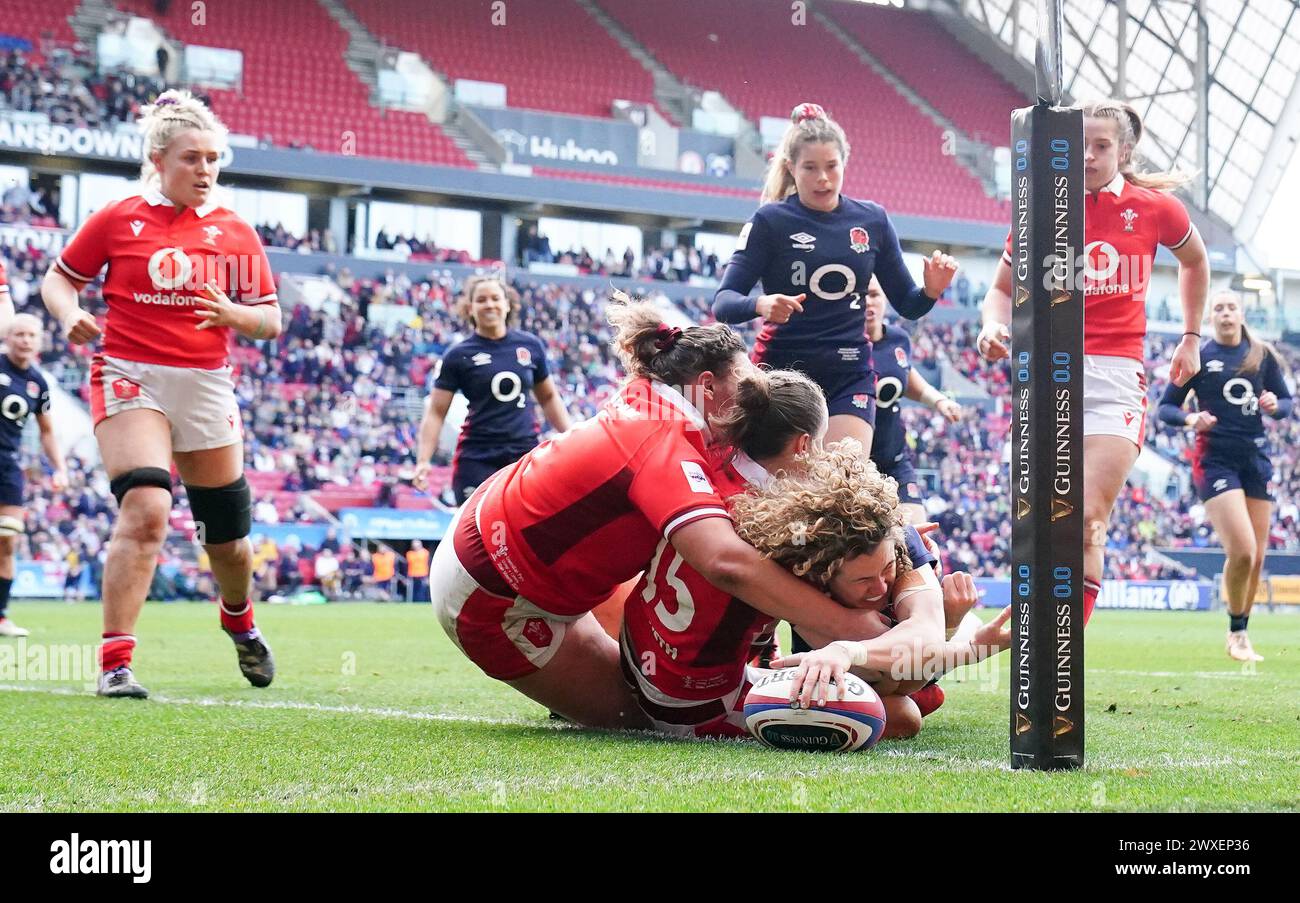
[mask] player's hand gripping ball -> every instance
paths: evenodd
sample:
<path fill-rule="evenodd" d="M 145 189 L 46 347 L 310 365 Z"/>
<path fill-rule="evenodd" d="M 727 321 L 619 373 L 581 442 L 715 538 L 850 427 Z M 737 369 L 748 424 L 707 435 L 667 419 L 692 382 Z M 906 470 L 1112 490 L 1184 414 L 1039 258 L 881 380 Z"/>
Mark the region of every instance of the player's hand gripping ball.
<path fill-rule="evenodd" d="M 831 698 L 824 704 L 798 708 L 791 700 L 791 687 L 798 669 L 765 671 L 745 698 L 744 715 L 747 728 L 756 739 L 771 747 L 799 750 L 851 751 L 871 748 L 880 738 L 885 728 L 886 716 L 883 702 L 869 685 L 852 674 L 847 674 L 832 686 Z"/>

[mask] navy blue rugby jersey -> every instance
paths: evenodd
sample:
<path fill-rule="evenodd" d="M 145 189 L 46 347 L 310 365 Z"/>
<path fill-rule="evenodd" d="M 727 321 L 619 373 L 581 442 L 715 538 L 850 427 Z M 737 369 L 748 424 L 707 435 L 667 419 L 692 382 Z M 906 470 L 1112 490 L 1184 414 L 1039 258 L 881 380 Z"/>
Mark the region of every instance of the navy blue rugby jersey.
<path fill-rule="evenodd" d="M 477 446 L 534 442 L 539 431 L 531 390 L 549 376 L 545 347 L 539 338 L 522 330 L 510 329 L 502 339 L 489 339 L 475 333 L 455 344 L 444 354 L 434 381 L 435 388 L 464 394 L 469 404 L 468 414 L 462 428 L 461 445 Z"/>
<path fill-rule="evenodd" d="M 873 273 L 879 280 L 889 301 L 902 316 L 915 320 L 928 312 L 936 302 L 917 286 L 905 266 L 899 241 L 889 217 L 879 204 L 843 197 L 834 212 L 810 211 L 794 193 L 782 201 L 764 204 L 743 228 L 714 301 L 714 314 L 721 322 L 742 323 L 756 316 L 755 301 L 747 295 L 760 280 L 764 294 L 806 295 L 802 314 L 795 314 L 787 324 L 765 323 L 755 346 L 757 359 L 768 353 L 775 357 L 821 351 L 828 357 L 842 356 L 835 349 L 870 349 L 870 342 L 864 336 L 865 319 L 864 300 Z"/>

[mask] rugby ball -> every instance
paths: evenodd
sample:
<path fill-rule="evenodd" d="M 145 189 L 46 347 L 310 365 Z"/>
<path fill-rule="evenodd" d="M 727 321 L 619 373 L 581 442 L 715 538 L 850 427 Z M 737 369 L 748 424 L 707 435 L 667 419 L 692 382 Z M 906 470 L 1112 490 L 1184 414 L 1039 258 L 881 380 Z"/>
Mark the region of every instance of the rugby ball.
<path fill-rule="evenodd" d="M 841 751 L 868 749 L 879 740 L 886 723 L 885 708 L 879 696 L 866 682 L 848 674 L 835 695 L 836 684 L 832 684 L 832 696 L 838 695 L 823 706 L 815 705 L 805 709 L 792 706 L 790 699 L 796 668 L 778 670 L 750 669 L 761 674 L 754 682 L 744 701 L 744 716 L 746 727 L 755 738 L 769 746 L 783 749 Z"/>

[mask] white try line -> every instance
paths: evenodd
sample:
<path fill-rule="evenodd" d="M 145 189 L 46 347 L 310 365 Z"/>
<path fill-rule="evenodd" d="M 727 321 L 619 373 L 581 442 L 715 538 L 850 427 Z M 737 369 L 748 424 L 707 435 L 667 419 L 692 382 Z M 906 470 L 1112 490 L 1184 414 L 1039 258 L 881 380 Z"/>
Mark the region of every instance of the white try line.
<path fill-rule="evenodd" d="M 1244 671 L 1160 671 L 1087 668 L 1084 674 L 1102 674 L 1132 676 L 1168 678 L 1240 680 L 1245 679 L 1258 679 L 1268 676 L 1262 668 L 1252 673 Z"/>
<path fill-rule="evenodd" d="M 526 726 L 550 729 L 570 729 L 576 726 L 562 722 L 520 718 L 496 718 L 450 713 L 436 713 L 387 708 L 323 704 L 284 700 L 267 701 L 203 698 L 196 699 L 172 697 L 151 693 L 145 704 L 152 703 L 165 705 L 207 707 L 218 708 L 223 707 L 264 710 L 288 710 L 425 721 L 470 723 L 490 725 Z M 93 692 L 64 687 L 46 687 L 6 684 L 0 684 L 0 692 L 33 693 L 72 697 L 91 697 Z"/>

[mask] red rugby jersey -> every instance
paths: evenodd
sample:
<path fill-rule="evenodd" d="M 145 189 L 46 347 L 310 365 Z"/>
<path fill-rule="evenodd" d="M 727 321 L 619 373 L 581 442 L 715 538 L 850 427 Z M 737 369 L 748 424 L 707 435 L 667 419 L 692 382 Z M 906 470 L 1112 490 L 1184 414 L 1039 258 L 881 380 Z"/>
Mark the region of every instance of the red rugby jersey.
<path fill-rule="evenodd" d="M 154 191 L 105 205 L 84 223 L 56 261 L 59 271 L 79 285 L 92 281 L 107 263 L 109 267 L 103 291 L 108 307 L 102 353 L 126 360 L 171 366 L 216 369 L 226 365 L 231 330 L 222 326 L 197 331 L 199 306 L 195 298 L 206 281 L 218 285 L 234 302 L 253 305 L 278 300 L 270 265 L 258 236 L 235 212 L 212 204 L 178 211 L 161 193 Z"/>
<path fill-rule="evenodd" d="M 1138 187 L 1119 175 L 1099 191 L 1085 194 L 1085 240 L 1087 261 L 1084 268 L 1085 314 L 1084 350 L 1086 354 L 1117 356 L 1143 361 L 1143 340 L 1146 333 L 1145 298 L 1158 245 L 1176 249 L 1191 239 L 1194 228 L 1182 203 L 1169 192 Z M 1014 268 L 1012 236 L 1009 232 L 1003 259 Z"/>
<path fill-rule="evenodd" d="M 666 537 L 660 541 L 652 562 L 626 601 L 622 639 L 629 664 L 635 667 L 639 692 L 650 702 L 673 707 L 679 701 L 704 702 L 724 697 L 740 686 L 756 639 L 773 629 L 776 620 L 710 584 L 678 555 Z M 748 484 L 762 485 L 770 476 L 752 460 L 740 455 L 717 474 L 720 491 L 725 499 L 744 491 Z"/>
<path fill-rule="evenodd" d="M 597 416 L 548 441 L 496 474 L 481 491 L 474 512 L 479 535 L 495 568 L 514 592 L 554 615 L 575 616 L 587 612 L 646 567 L 660 539 L 698 518 L 729 516 L 709 477 L 708 453 L 709 431 L 701 414 L 680 393 L 660 382 L 641 379 L 631 381 Z"/>

